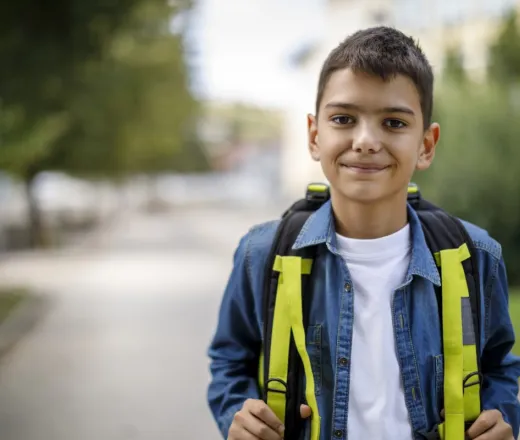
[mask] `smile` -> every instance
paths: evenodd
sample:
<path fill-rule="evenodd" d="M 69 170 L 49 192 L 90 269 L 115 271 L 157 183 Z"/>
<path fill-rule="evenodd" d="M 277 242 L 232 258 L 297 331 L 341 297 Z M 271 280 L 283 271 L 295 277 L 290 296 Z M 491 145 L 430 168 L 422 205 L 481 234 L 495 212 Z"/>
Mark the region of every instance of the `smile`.
<path fill-rule="evenodd" d="M 373 165 L 343 165 L 342 163 L 341 167 L 346 169 L 351 172 L 359 174 L 371 174 L 380 172 L 385 170 L 389 167 L 387 166 Z"/>

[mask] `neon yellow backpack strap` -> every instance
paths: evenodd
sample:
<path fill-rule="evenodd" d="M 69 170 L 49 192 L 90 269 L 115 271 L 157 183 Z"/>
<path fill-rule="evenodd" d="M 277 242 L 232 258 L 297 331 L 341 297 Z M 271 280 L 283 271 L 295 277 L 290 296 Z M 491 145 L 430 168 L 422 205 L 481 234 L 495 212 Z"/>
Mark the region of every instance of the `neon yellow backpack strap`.
<path fill-rule="evenodd" d="M 291 325 L 288 318 L 289 310 L 286 289 L 287 283 L 284 283 L 285 276 L 282 272 L 278 279 L 278 283 L 272 330 L 269 360 L 269 372 L 267 394 L 267 404 L 274 412 L 283 424 L 285 424 L 286 402 L 286 387 L 288 372 L 290 340 L 291 340 Z M 282 264 L 278 256 L 275 261 L 275 271 Z"/>
<path fill-rule="evenodd" d="M 328 185 L 320 183 L 312 183 L 307 186 L 305 197 L 294 202 L 283 214 L 275 234 L 268 257 L 264 275 L 262 311 L 263 328 L 261 353 L 259 357 L 258 382 L 262 397 L 286 425 L 286 437 L 294 437 L 300 435 L 301 427 L 298 422 L 299 402 L 290 397 L 304 395 L 303 390 L 297 389 L 299 375 L 305 375 L 306 388 L 305 393 L 313 412 L 311 422 L 313 434 L 312 440 L 319 440 L 319 415 L 314 392 L 314 382 L 309 359 L 305 346 L 306 339 L 303 317 L 302 303 L 307 313 L 307 301 L 312 298 L 311 284 L 310 279 L 312 263 L 317 251 L 317 246 L 306 246 L 296 257 L 293 247 L 300 236 L 308 219 L 326 203 L 331 199 Z M 299 301 L 299 314 L 295 317 L 293 309 L 295 301 Z M 305 283 L 302 287 L 302 277 Z"/>
<path fill-rule="evenodd" d="M 306 349 L 306 340 L 303 322 L 302 307 L 302 282 L 301 278 L 302 272 L 302 259 L 298 257 L 287 256 L 282 258 L 282 271 L 284 282 L 286 283 L 284 288 L 289 308 L 289 317 L 296 346 L 304 367 L 306 382 L 306 388 L 305 392 L 307 403 L 310 407 L 312 411 L 311 420 L 311 433 L 310 440 L 319 440 L 320 436 L 320 420 L 319 411 L 315 394 L 315 384 L 310 359 Z"/>
<path fill-rule="evenodd" d="M 462 262 L 471 257 L 466 243 L 459 248 L 442 250 L 434 255 L 441 269 L 442 279 L 442 316 L 444 359 L 444 399 L 445 421 L 439 425 L 439 433 L 442 440 L 465 440 L 465 423 L 476 419 L 480 413 L 480 386 L 479 377 L 473 375 L 478 372 L 476 340 L 469 300 L 469 292 Z"/>
<path fill-rule="evenodd" d="M 271 345 L 269 356 L 269 371 L 267 393 L 267 403 L 283 423 L 285 419 L 286 400 L 285 385 L 287 381 L 290 338 L 292 333 L 296 347 L 304 368 L 306 387 L 305 393 L 307 402 L 312 411 L 311 422 L 311 440 L 319 440 L 320 432 L 320 417 L 315 392 L 315 386 L 310 359 L 306 349 L 306 341 L 302 310 L 302 275 L 311 273 L 312 260 L 294 256 L 276 256 L 274 270 L 280 272 L 277 291 L 272 330 Z"/>

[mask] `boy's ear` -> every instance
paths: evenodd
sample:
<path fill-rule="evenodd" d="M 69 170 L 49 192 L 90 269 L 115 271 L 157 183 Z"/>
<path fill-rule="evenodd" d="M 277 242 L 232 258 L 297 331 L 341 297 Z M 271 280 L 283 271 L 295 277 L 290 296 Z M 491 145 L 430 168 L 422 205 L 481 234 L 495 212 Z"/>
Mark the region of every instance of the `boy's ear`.
<path fill-rule="evenodd" d="M 420 148 L 419 155 L 416 167 L 417 170 L 424 170 L 430 167 L 435 155 L 436 147 L 440 137 L 440 125 L 437 123 L 432 123 L 429 128 L 425 131 L 422 144 Z"/>
<path fill-rule="evenodd" d="M 307 114 L 308 136 L 308 146 L 312 159 L 316 161 L 320 160 L 318 140 L 318 133 L 316 117 L 311 114 Z"/>

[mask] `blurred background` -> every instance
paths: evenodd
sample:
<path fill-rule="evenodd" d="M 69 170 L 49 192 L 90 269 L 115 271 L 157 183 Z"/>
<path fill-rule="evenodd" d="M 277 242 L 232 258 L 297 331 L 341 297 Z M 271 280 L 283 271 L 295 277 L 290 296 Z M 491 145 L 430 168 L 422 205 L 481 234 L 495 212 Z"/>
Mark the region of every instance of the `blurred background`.
<path fill-rule="evenodd" d="M 247 0 L 60 0 L 50 5 L 41 0 L 3 1 L 0 6 L 0 431 L 1 440 L 219 439 L 218 431 L 206 405 L 206 389 L 209 377 L 206 351 L 216 323 L 219 304 L 238 240 L 253 224 L 278 217 L 293 199 L 303 196 L 307 182 L 324 180 L 318 165 L 309 159 L 306 144 L 306 113 L 313 112 L 318 74 L 327 53 L 349 34 L 363 27 L 382 24 L 395 26 L 418 39 L 437 72 L 435 118 L 442 125 L 442 138 L 433 168 L 416 178 L 426 198 L 490 231 L 503 245 L 511 287 L 510 310 L 519 331 L 520 321 L 520 217 L 520 33 L 520 0 Z"/>

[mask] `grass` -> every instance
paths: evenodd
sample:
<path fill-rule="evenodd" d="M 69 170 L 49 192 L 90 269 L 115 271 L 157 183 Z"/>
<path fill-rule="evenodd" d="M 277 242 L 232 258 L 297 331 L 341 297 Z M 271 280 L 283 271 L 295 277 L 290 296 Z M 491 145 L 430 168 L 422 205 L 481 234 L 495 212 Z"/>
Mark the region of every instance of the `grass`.
<path fill-rule="evenodd" d="M 18 289 L 14 288 L 12 289 L 0 289 L 0 323 L 4 321 L 7 317 L 25 297 L 27 293 L 22 289 Z"/>
<path fill-rule="evenodd" d="M 510 314 L 513 324 L 515 330 L 516 342 L 513 352 L 517 355 L 520 355 L 520 287 L 515 289 L 511 289 L 509 299 L 509 304 Z"/>

